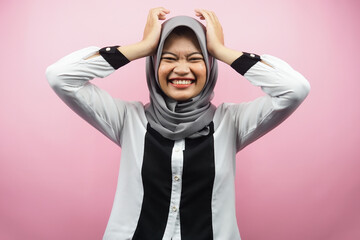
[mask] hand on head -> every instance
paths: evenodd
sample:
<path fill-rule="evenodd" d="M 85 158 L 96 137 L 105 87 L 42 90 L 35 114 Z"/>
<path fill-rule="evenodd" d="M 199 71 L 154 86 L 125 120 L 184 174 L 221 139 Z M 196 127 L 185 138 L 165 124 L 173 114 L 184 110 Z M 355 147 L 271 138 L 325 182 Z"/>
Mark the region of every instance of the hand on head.
<path fill-rule="evenodd" d="M 154 54 L 158 45 L 158 43 L 160 39 L 161 28 L 161 24 L 160 20 L 165 20 L 166 18 L 166 14 L 170 14 L 170 10 L 166 9 L 162 7 L 160 7 L 156 8 L 150 9 L 144 31 L 143 38 L 142 42 L 146 43 L 148 46 L 150 55 Z"/>
<path fill-rule="evenodd" d="M 155 53 L 158 43 L 160 39 L 161 29 L 162 20 L 166 20 L 166 15 L 170 13 L 170 10 L 162 7 L 150 9 L 144 31 L 143 38 L 142 42 L 148 46 L 149 51 L 149 55 L 153 55 Z M 201 19 L 206 21 L 206 29 L 207 45 L 209 53 L 216 58 L 216 50 L 220 49 L 224 44 L 224 37 L 221 25 L 217 17 L 214 12 L 202 9 L 195 9 L 195 15 Z"/>
<path fill-rule="evenodd" d="M 206 29 L 207 47 L 210 54 L 216 58 L 217 58 L 217 54 L 216 50 L 221 49 L 224 45 L 224 36 L 223 32 L 222 27 L 217 17 L 214 12 L 208 10 L 200 9 L 195 9 L 195 13 L 201 20 L 205 20 L 206 22 Z"/>

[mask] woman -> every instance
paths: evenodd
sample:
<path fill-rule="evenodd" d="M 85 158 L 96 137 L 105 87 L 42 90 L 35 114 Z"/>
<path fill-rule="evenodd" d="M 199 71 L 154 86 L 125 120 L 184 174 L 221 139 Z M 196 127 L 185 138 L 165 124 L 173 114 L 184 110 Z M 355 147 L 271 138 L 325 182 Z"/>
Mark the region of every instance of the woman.
<path fill-rule="evenodd" d="M 222 28 L 215 14 L 205 10 L 195 10 L 197 16 L 206 22 L 206 28 L 195 19 L 183 16 L 172 18 L 161 24 L 170 11 L 161 7 L 150 10 L 144 32 L 143 40 L 133 45 L 100 48 L 90 47 L 70 54 L 48 68 L 47 77 L 54 90 L 72 109 L 122 148 L 121 164 L 114 204 L 103 239 L 139 239 L 143 240 L 172 239 L 186 239 L 207 240 L 211 239 L 232 240 L 240 239 L 235 212 L 235 156 L 237 152 L 275 127 L 291 114 L 308 95 L 309 85 L 305 78 L 280 59 L 267 55 L 260 56 L 232 50 L 224 46 Z M 144 106 L 141 102 L 127 102 L 112 98 L 109 94 L 88 82 L 95 77 L 105 77 L 129 62 L 142 57 L 147 57 L 146 67 L 148 88 L 150 92 L 150 103 Z M 229 64 L 253 84 L 261 87 L 267 95 L 248 103 L 234 104 L 224 103 L 217 107 L 211 104 L 217 76 L 217 59 Z"/>

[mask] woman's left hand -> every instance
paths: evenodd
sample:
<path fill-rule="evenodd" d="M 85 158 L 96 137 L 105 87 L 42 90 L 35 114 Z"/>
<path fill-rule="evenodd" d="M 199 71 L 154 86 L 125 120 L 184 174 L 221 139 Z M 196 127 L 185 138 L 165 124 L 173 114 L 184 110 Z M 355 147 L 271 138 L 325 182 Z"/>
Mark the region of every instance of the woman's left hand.
<path fill-rule="evenodd" d="M 210 54 L 216 58 L 217 58 L 217 50 L 221 49 L 224 45 L 224 36 L 223 32 L 222 27 L 217 17 L 214 12 L 206 10 L 200 9 L 195 9 L 196 16 L 198 16 L 201 20 L 205 20 L 206 22 L 206 29 L 207 47 Z"/>
<path fill-rule="evenodd" d="M 207 47 L 208 51 L 213 57 L 230 65 L 232 64 L 234 60 L 235 60 L 242 55 L 243 52 L 230 49 L 224 46 L 224 36 L 222 27 L 217 17 L 214 12 L 206 10 L 200 9 L 195 10 L 196 15 L 202 20 L 206 20 L 206 29 Z"/>

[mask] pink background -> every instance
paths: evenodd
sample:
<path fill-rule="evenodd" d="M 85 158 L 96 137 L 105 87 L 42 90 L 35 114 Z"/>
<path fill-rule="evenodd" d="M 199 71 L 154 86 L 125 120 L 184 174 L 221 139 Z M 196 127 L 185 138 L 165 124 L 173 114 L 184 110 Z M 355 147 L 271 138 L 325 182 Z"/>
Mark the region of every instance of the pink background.
<path fill-rule="evenodd" d="M 207 1 L 203 0 L 161 1 L 136 0 L 132 1 L 108 0 L 104 1 L 74 0 L 54 1 L 42 0 L 0 1 L 1 58 L 0 63 L 1 78 L 0 83 L 0 239 L 12 240 L 27 239 L 50 239 L 54 240 L 75 239 L 100 239 L 106 226 L 115 192 L 121 150 L 71 111 L 52 91 L 45 78 L 46 67 L 70 52 L 88 46 L 124 45 L 140 40 L 148 10 L 152 7 L 164 6 L 172 10 L 171 16 L 184 14 L 194 16 L 193 9 L 199 7 L 215 10 L 224 28 L 226 44 L 235 49 L 280 57 L 289 63 L 310 81 L 312 88 L 309 96 L 296 112 L 278 128 L 238 154 L 237 169 L 237 209 L 238 223 L 243 240 L 349 240 L 360 239 L 360 106 L 360 69 L 359 64 L 360 44 L 360 3 L 355 0 L 338 1 L 332 0 L 291 1 L 285 0 Z M 148 101 L 148 95 L 145 81 L 144 58 L 129 64 L 106 79 L 97 79 L 93 82 L 121 99 Z M 228 66 L 220 62 L 220 75 L 213 103 L 249 101 L 262 94 L 260 90 L 252 86 Z"/>

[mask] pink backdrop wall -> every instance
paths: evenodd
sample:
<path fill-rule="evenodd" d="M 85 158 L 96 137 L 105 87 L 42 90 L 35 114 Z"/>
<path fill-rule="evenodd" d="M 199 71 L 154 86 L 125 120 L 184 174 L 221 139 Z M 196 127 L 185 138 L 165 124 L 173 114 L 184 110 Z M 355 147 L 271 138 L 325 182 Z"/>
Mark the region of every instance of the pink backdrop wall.
<path fill-rule="evenodd" d="M 44 74 L 46 67 L 70 52 L 91 45 L 101 46 L 132 43 L 141 39 L 147 12 L 150 7 L 164 6 L 172 10 L 171 16 L 183 14 L 193 16 L 193 9 L 200 7 L 214 10 L 222 22 L 227 45 L 238 50 L 271 54 L 287 61 L 310 81 L 312 89 L 304 104 L 278 128 L 238 154 L 237 169 L 237 213 L 239 227 L 243 240 L 349 240 L 360 239 L 360 113 L 360 70 L 358 57 L 360 53 L 359 2 L 355 0 L 336 1 L 332 0 L 293 1 L 285 0 L 208 1 L 203 0 L 163 1 L 68 0 L 60 1 L 35 0 L 11 1 L 1 0 L 0 5 L 0 20 L 1 44 L 0 73 L 0 238 L 9 240 L 30 239 L 88 239 L 100 239 L 106 226 L 114 197 L 121 150 L 82 120 L 63 104 L 49 87 Z M 148 96 L 144 72 L 144 58 L 133 62 L 106 79 L 93 81 L 117 97 L 147 102 Z M 262 94 L 260 90 L 252 86 L 222 62 L 214 103 L 248 101 Z"/>

